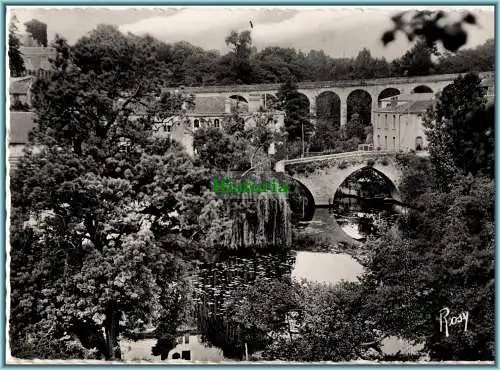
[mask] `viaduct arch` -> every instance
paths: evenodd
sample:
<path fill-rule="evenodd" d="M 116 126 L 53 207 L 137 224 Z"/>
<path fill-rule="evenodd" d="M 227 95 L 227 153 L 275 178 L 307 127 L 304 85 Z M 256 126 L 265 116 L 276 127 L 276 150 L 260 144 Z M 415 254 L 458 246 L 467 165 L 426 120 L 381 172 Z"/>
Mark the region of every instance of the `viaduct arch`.
<path fill-rule="evenodd" d="M 371 101 L 371 110 L 375 109 L 381 96 L 386 97 L 384 91 L 390 88 L 398 91 L 402 94 L 408 94 L 431 91 L 435 93 L 440 92 L 456 78 L 460 75 L 458 74 L 389 78 L 385 78 L 365 80 L 333 81 L 303 82 L 298 84 L 298 91 L 306 97 L 309 103 L 309 110 L 312 117 L 316 117 L 317 105 L 317 99 L 322 93 L 329 92 L 333 93 L 340 98 L 340 122 L 342 126 L 347 123 L 347 97 L 356 90 L 362 90 L 369 94 Z M 280 84 L 258 84 L 252 85 L 213 86 L 199 87 L 185 87 L 184 91 L 201 97 L 222 96 L 228 98 L 232 96 L 239 96 L 248 102 L 248 109 L 250 113 L 259 111 L 261 107 L 266 108 L 266 96 L 276 95 L 280 87 Z M 482 79 L 492 79 L 495 72 L 484 72 L 479 74 Z"/>

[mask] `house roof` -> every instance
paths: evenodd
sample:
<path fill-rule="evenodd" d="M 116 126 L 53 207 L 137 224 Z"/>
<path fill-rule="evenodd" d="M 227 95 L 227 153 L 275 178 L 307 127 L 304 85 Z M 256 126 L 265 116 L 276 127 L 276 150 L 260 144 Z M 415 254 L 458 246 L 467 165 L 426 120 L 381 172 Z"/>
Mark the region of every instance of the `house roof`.
<path fill-rule="evenodd" d="M 410 94 L 402 94 L 396 95 L 379 100 L 384 102 L 389 101 L 389 102 L 394 100 L 403 101 L 407 101 L 428 100 L 432 100 L 436 94 L 432 93 L 414 93 Z"/>
<path fill-rule="evenodd" d="M 390 106 L 383 108 L 379 108 L 374 112 L 381 113 L 423 113 L 436 102 L 432 100 L 416 100 L 418 101 L 407 102 L 394 106 Z"/>
<path fill-rule="evenodd" d="M 221 96 L 203 97 L 195 96 L 195 102 L 194 100 L 195 105 L 193 113 L 198 114 L 213 114 L 217 113 L 222 114 L 225 112 L 225 102 L 226 98 Z"/>
<path fill-rule="evenodd" d="M 26 76 L 28 77 L 14 78 L 10 79 L 9 89 L 9 93 L 12 94 L 19 94 L 23 95 L 28 93 L 31 84 L 33 80 L 32 76 Z"/>
<path fill-rule="evenodd" d="M 31 131 L 35 126 L 35 120 L 34 122 L 35 115 L 31 112 L 10 112 L 10 121 L 9 138 L 10 144 L 26 144 L 28 141 L 28 136 Z"/>

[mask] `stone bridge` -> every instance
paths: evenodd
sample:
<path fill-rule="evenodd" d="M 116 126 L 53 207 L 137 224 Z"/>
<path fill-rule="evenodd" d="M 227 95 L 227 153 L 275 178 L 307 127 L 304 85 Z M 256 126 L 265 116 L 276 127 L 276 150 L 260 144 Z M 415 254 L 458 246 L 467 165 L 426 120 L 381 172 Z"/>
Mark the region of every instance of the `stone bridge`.
<path fill-rule="evenodd" d="M 362 151 L 351 152 L 318 156 L 288 160 L 284 160 L 276 163 L 275 170 L 278 172 L 285 172 L 306 187 L 310 192 L 314 200 L 315 206 L 324 206 L 329 204 L 329 199 L 333 197 L 335 193 L 342 183 L 353 173 L 363 168 L 371 168 L 376 171 L 392 183 L 394 187 L 392 195 L 393 199 L 401 200 L 397 189 L 400 183 L 402 171 L 396 162 L 395 152 L 374 151 L 370 152 Z"/>
<path fill-rule="evenodd" d="M 397 94 L 408 94 L 422 92 L 431 92 L 436 93 L 441 91 L 455 79 L 459 74 L 438 75 L 357 80 L 331 81 L 305 82 L 298 83 L 298 91 L 307 98 L 312 118 L 316 115 L 317 99 L 324 94 L 332 94 L 339 103 L 340 114 L 340 122 L 342 126 L 347 123 L 347 100 L 354 91 L 363 91 L 370 101 L 372 111 L 378 107 L 378 102 L 383 98 Z M 180 88 L 187 93 L 192 93 L 200 97 L 216 97 L 234 98 L 247 103 L 249 112 L 257 112 L 261 107 L 266 109 L 268 100 L 276 99 L 276 94 L 280 88 L 280 84 L 257 84 L 253 85 L 212 86 L 202 87 L 186 87 Z M 494 72 L 484 72 L 479 74 L 483 80 L 494 78 Z"/>

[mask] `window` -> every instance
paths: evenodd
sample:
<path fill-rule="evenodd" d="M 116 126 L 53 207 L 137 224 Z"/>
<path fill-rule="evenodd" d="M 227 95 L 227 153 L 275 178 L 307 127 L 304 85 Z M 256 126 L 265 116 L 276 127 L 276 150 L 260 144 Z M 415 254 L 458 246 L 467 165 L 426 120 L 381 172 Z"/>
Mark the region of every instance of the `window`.
<path fill-rule="evenodd" d="M 388 116 L 389 115 L 385 114 L 385 129 L 388 129 Z"/>
<path fill-rule="evenodd" d="M 387 149 L 388 144 L 387 137 L 386 135 L 385 137 L 385 148 Z"/>
<path fill-rule="evenodd" d="M 189 350 L 187 351 L 182 351 L 181 359 L 182 358 L 184 360 L 191 360 L 190 352 Z"/>
<path fill-rule="evenodd" d="M 220 124 L 219 123 L 219 119 L 214 119 L 214 126 L 218 128 Z"/>
<path fill-rule="evenodd" d="M 381 145 L 380 140 L 380 135 L 377 135 L 377 140 L 376 145 L 379 146 Z"/>
<path fill-rule="evenodd" d="M 196 119 L 194 121 L 194 128 L 199 128 L 200 126 L 199 121 L 200 120 Z"/>
<path fill-rule="evenodd" d="M 393 127 L 391 128 L 396 129 L 396 115 L 393 115 Z"/>
<path fill-rule="evenodd" d="M 169 132 L 170 134 L 171 130 L 171 125 L 167 125 L 167 132 Z"/>
<path fill-rule="evenodd" d="M 397 138 L 393 137 L 393 147 L 395 150 L 396 146 L 396 139 Z"/>
<path fill-rule="evenodd" d="M 184 344 L 189 344 L 189 334 L 185 334 L 184 337 Z"/>
<path fill-rule="evenodd" d="M 416 139 L 416 144 L 415 149 L 418 151 L 422 150 L 423 145 L 423 141 L 421 136 L 417 136 Z"/>

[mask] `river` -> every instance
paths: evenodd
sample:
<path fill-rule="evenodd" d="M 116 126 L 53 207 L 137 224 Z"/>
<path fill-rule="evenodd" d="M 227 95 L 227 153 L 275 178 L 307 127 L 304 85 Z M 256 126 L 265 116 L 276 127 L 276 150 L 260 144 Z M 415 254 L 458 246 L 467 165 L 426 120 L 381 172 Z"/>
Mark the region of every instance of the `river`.
<path fill-rule="evenodd" d="M 198 276 L 195 280 L 195 302 L 199 314 L 197 328 L 203 332 L 211 331 L 213 340 L 225 342 L 223 338 L 217 336 L 222 329 L 217 329 L 219 320 L 223 320 L 225 303 L 234 291 L 242 287 L 251 285 L 257 279 L 268 281 L 286 276 L 290 276 L 297 281 L 306 280 L 319 283 L 335 284 L 343 280 L 355 282 L 363 273 L 363 266 L 351 255 L 340 251 L 342 243 L 359 244 L 355 239 L 361 239 L 375 232 L 376 228 L 363 227 L 364 218 L 390 221 L 396 211 L 394 207 L 383 202 L 365 203 L 361 199 L 336 197 L 334 209 L 316 208 L 312 220 L 300 224 L 300 233 L 312 236 L 331 248 L 319 251 L 307 245 L 296 246 L 295 250 L 285 251 L 256 251 L 232 252 L 215 260 L 201 268 Z M 214 347 L 204 349 L 199 335 L 193 335 L 189 340 L 189 344 L 180 344 L 169 354 L 190 350 L 190 360 L 219 361 L 223 359 L 222 352 Z M 159 360 L 159 358 L 151 358 L 151 340 L 135 342 L 126 342 L 124 349 L 124 358 Z M 407 352 L 414 348 L 407 343 L 396 338 L 389 338 L 383 342 L 383 348 L 386 353 L 394 353 L 400 350 Z"/>

